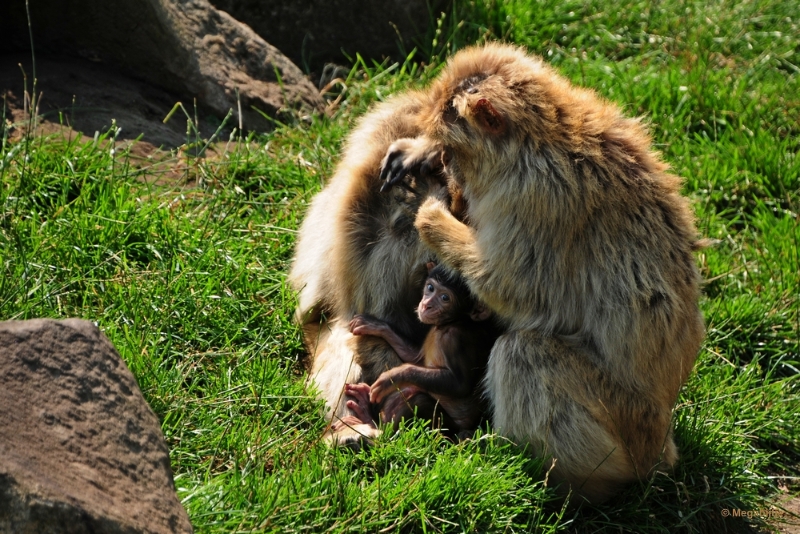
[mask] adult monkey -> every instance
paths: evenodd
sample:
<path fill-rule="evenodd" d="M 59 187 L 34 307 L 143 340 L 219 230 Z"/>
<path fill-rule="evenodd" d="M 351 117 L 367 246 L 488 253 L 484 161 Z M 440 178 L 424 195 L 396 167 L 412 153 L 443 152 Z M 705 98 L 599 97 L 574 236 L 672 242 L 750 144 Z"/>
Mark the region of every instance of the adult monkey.
<path fill-rule="evenodd" d="M 420 113 L 428 98 L 424 92 L 407 92 L 377 106 L 361 120 L 349 137 L 341 160 L 331 181 L 314 199 L 301 227 L 290 278 L 293 287 L 299 291 L 297 318 L 303 326 L 305 343 L 311 357 L 309 379 L 327 402 L 326 419 L 333 422 L 356 414 L 346 406 L 345 383 L 374 382 L 382 372 L 404 363 L 385 340 L 371 336 L 352 336 L 348 325 L 355 315 L 364 314 L 379 318 L 393 325 L 399 334 L 414 343 L 421 343 L 430 327 L 418 321 L 415 310 L 427 273 L 426 264 L 435 257 L 420 241 L 413 222 L 422 201 L 432 196 L 448 199 L 453 212 L 463 211 L 463 202 L 458 191 L 443 177 L 440 156 L 434 153 L 429 163 L 419 165 L 405 182 L 384 192 L 379 178 L 382 160 L 391 144 L 398 139 L 421 135 Z M 357 444 L 378 434 L 379 430 L 369 425 L 348 426 L 328 432 L 325 437 L 341 444 Z M 419 403 L 426 412 L 435 401 Z"/>
<path fill-rule="evenodd" d="M 514 47 L 494 44 L 459 52 L 427 91 L 403 97 L 415 103 L 412 133 L 397 139 L 387 151 L 383 174 L 391 184 L 439 160 L 445 162 L 444 175 L 462 189 L 468 225 L 453 217 L 439 199 L 427 198 L 419 208 L 414 222 L 422 240 L 443 263 L 459 271 L 475 294 L 503 320 L 507 329 L 492 349 L 485 385 L 497 431 L 556 461 L 550 479 L 594 502 L 605 500 L 626 483 L 647 476 L 655 467 L 673 465 L 678 456 L 671 432 L 671 412 L 681 386 L 692 369 L 705 330 L 698 307 L 699 276 L 691 254 L 697 243 L 693 219 L 686 200 L 679 195 L 680 180 L 666 172 L 667 167 L 651 149 L 648 133 L 637 120 L 624 118 L 618 108 L 587 90 L 573 86 L 544 63 Z M 351 285 L 376 284 L 367 262 L 359 273 L 351 270 Z M 389 284 L 367 292 L 392 288 L 391 280 L 409 273 L 401 264 L 384 266 Z M 361 361 L 374 361 L 370 352 L 356 349 Z M 343 293 L 319 292 L 337 303 Z"/>

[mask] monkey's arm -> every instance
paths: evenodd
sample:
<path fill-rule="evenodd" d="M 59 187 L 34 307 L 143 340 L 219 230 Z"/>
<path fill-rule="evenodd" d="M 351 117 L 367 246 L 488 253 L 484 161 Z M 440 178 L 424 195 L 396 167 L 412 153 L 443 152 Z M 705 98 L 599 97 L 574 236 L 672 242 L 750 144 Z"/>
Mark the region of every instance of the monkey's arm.
<path fill-rule="evenodd" d="M 442 201 L 434 198 L 429 198 L 423 204 L 418 211 L 415 222 L 421 240 L 437 254 L 442 261 L 463 274 L 467 279 L 476 277 L 482 267 L 477 248 L 475 233 L 471 228 L 454 217 Z"/>
<path fill-rule="evenodd" d="M 470 395 L 472 388 L 468 381 L 459 376 L 454 370 L 447 368 L 428 368 L 410 364 L 404 364 L 382 373 L 371 387 L 370 392 L 370 401 L 374 403 L 380 402 L 388 395 L 394 391 L 409 386 L 415 386 L 428 393 L 456 398 L 462 398 Z"/>
<path fill-rule="evenodd" d="M 370 335 L 382 338 L 387 342 L 398 355 L 402 361 L 409 363 L 421 363 L 422 357 L 419 348 L 414 346 L 407 340 L 395 332 L 389 324 L 383 321 L 364 315 L 356 315 L 350 322 L 350 330 L 353 335 Z"/>

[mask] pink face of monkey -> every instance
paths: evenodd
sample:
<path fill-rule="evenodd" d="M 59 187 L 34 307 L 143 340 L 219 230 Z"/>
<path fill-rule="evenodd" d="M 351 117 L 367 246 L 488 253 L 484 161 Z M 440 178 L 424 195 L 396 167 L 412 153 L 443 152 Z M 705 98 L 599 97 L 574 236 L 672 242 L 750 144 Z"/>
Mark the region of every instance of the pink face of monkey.
<path fill-rule="evenodd" d="M 423 291 L 423 295 L 417 309 L 417 314 L 420 321 L 425 324 L 436 325 L 441 325 L 456 320 L 461 316 L 469 313 L 469 310 L 462 309 L 464 306 L 463 300 L 456 293 L 433 278 L 427 278 Z"/>

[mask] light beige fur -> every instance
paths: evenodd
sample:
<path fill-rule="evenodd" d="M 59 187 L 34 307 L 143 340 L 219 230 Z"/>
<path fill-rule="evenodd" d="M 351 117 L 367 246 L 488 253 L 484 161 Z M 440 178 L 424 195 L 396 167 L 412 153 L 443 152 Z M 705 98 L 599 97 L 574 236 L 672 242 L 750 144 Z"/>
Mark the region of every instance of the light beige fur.
<path fill-rule="evenodd" d="M 337 174 L 322 196 L 339 223 L 328 225 L 325 243 L 305 223 L 292 278 L 299 288 L 317 287 L 314 300 L 325 303 L 332 316 L 347 319 L 354 313 L 369 313 L 385 319 L 409 312 L 401 292 L 414 283 L 418 264 L 427 254 L 412 234 L 401 240 L 387 231 L 366 253 L 357 254 L 350 241 L 367 219 L 351 216 L 352 203 L 375 203 L 369 212 L 393 213 L 399 202 L 365 194 L 364 188 L 374 188 L 382 149 L 402 157 L 407 169 L 423 158 L 443 157 L 448 178 L 459 185 L 466 203 L 465 223 L 453 216 L 436 192 L 415 197 L 422 202 L 414 221 L 420 238 L 441 261 L 460 272 L 476 295 L 504 321 L 507 330 L 492 349 L 485 386 L 497 431 L 556 461 L 550 480 L 597 503 L 609 497 L 624 483 L 648 476 L 657 466 L 671 467 L 678 456 L 671 434 L 671 414 L 680 388 L 691 371 L 705 330 L 698 307 L 699 278 L 692 255 L 697 235 L 688 203 L 679 193 L 680 180 L 667 172 L 642 124 L 588 90 L 575 87 L 540 60 L 515 47 L 494 44 L 458 52 L 429 90 L 405 95 L 371 113 L 356 132 Z M 384 348 L 349 345 L 364 369 L 396 364 Z M 315 270 L 301 254 L 308 239 L 334 259 Z M 316 376 L 331 374 L 344 362 L 326 356 Z M 356 155 L 351 149 L 358 140 L 376 153 Z M 322 395 L 333 400 L 344 385 L 333 384 Z M 313 284 L 314 275 L 333 285 Z M 306 279 L 293 276 L 307 268 Z"/>
<path fill-rule="evenodd" d="M 290 278 L 292 284 L 299 292 L 298 319 L 304 327 L 304 339 L 312 359 L 309 379 L 327 402 L 326 418 L 333 421 L 354 413 L 346 407 L 342 396 L 345 383 L 372 382 L 384 371 L 403 363 L 386 342 L 372 336 L 355 337 L 349 332 L 348 323 L 356 313 L 372 315 L 392 324 L 402 336 L 420 344 L 429 328 L 418 321 L 415 311 L 427 272 L 426 265 L 434 256 L 420 241 L 413 223 L 420 203 L 429 196 L 447 197 L 447 185 L 434 180 L 409 178 L 408 185 L 416 192 L 400 187 L 381 193 L 379 177 L 381 163 L 389 146 L 398 139 L 421 134 L 417 121 L 423 98 L 422 93 L 407 93 L 377 106 L 361 120 L 349 137 L 335 175 L 312 203 L 301 228 Z M 327 435 L 331 440 L 350 444 L 362 437 L 374 437 L 378 430 L 346 427 L 341 431 Z"/>

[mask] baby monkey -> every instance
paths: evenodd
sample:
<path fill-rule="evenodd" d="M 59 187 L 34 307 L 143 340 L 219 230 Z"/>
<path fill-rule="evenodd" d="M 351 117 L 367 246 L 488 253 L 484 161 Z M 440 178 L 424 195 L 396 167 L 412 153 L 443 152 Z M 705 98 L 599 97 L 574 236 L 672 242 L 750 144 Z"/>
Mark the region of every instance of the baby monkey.
<path fill-rule="evenodd" d="M 484 374 L 489 354 L 498 334 L 492 321 L 487 321 L 492 313 L 483 303 L 476 301 L 461 278 L 430 262 L 421 300 L 417 308 L 419 321 L 433 326 L 419 348 L 401 336 L 386 322 L 364 315 L 356 315 L 349 324 L 350 330 L 354 335 L 371 335 L 383 338 L 405 363 L 383 372 L 371 386 L 364 383 L 346 385 L 345 393 L 352 398 L 347 404 L 358 415 L 346 418 L 336 425 L 375 424 L 370 405 L 379 405 L 379 421 L 396 423 L 402 418 L 414 416 L 432 419 L 435 426 L 446 427 L 453 435 L 476 429 L 485 413 L 478 385 Z"/>

